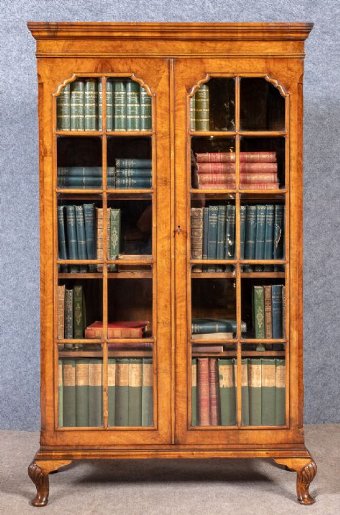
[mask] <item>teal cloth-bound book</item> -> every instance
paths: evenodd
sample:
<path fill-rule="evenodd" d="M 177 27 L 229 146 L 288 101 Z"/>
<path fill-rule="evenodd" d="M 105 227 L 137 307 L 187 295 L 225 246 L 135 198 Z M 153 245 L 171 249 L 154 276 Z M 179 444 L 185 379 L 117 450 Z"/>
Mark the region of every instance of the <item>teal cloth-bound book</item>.
<path fill-rule="evenodd" d="M 221 260 L 225 258 L 224 254 L 225 250 L 225 235 L 226 213 L 226 206 L 220 205 L 218 206 L 217 223 L 217 248 L 216 257 Z M 223 271 L 223 266 L 218 266 L 215 270 Z"/>
<path fill-rule="evenodd" d="M 140 131 L 146 131 L 151 130 L 152 126 L 152 114 L 151 110 L 152 102 L 151 95 L 150 97 L 144 87 L 140 87 Z"/>
<path fill-rule="evenodd" d="M 113 104 L 114 100 L 114 93 L 113 95 L 114 83 L 110 80 L 109 79 L 106 83 L 106 127 L 108 131 L 112 131 L 113 129 L 113 116 L 114 108 Z"/>
<path fill-rule="evenodd" d="M 150 169 L 151 171 L 152 164 L 152 160 L 150 159 L 134 158 L 117 158 L 115 161 L 115 165 L 116 169 Z"/>
<path fill-rule="evenodd" d="M 75 207 L 74 205 L 65 205 L 66 217 L 67 239 L 68 259 L 74 260 L 78 259 L 77 238 L 76 228 Z"/>
<path fill-rule="evenodd" d="M 127 108 L 126 103 L 127 103 L 126 94 L 126 85 L 124 81 L 115 80 L 114 83 L 113 99 L 114 107 L 114 127 L 113 127 L 115 131 L 125 131 L 127 126 L 126 113 Z"/>
<path fill-rule="evenodd" d="M 86 131 L 93 131 L 97 129 L 97 112 L 98 100 L 97 83 L 97 79 L 92 78 L 85 80 L 84 103 L 84 127 Z"/>
<path fill-rule="evenodd" d="M 245 254 L 245 242 L 246 222 L 246 205 L 241 205 L 240 210 L 240 258 L 244 260 Z"/>
<path fill-rule="evenodd" d="M 126 83 L 126 131 L 135 131 L 140 129 L 140 98 L 139 93 L 140 89 L 138 83 L 130 80 Z"/>
<path fill-rule="evenodd" d="M 84 122 L 84 96 L 85 86 L 83 80 L 77 80 L 71 83 L 70 104 L 70 130 L 84 130 L 85 127 Z"/>
<path fill-rule="evenodd" d="M 260 260 L 264 259 L 265 235 L 265 229 L 266 209 L 265 205 L 258 204 L 256 207 L 256 223 L 255 246 L 255 259 Z M 263 271 L 263 265 L 255 265 L 255 271 Z"/>
<path fill-rule="evenodd" d="M 84 213 L 82 205 L 76 205 L 75 207 L 76 227 L 77 243 L 78 255 L 78 259 L 84 260 L 87 259 L 86 243 L 85 228 Z"/>
<path fill-rule="evenodd" d="M 58 218 L 58 246 L 59 258 L 65 260 L 67 259 L 66 238 L 65 235 L 64 212 L 64 206 L 58 206 L 57 210 Z"/>
<path fill-rule="evenodd" d="M 282 285 L 273 284 L 272 287 L 272 332 L 273 338 L 278 339 L 282 338 Z"/>
<path fill-rule="evenodd" d="M 256 226 L 256 205 L 247 205 L 246 215 L 245 246 L 245 259 L 255 259 L 255 248 Z M 253 266 L 247 265 L 244 267 L 245 271 L 251 271 Z"/>
<path fill-rule="evenodd" d="M 273 259 L 273 245 L 274 223 L 274 205 L 270 204 L 266 204 L 265 227 L 265 236 L 264 255 L 264 259 Z M 271 266 L 265 266 L 264 269 L 266 271 L 271 271 Z"/>
<path fill-rule="evenodd" d="M 209 209 L 208 236 L 208 259 L 217 259 L 217 235 L 218 213 L 218 206 L 209 206 L 208 211 Z M 215 271 L 215 265 L 209 265 L 207 270 Z"/>

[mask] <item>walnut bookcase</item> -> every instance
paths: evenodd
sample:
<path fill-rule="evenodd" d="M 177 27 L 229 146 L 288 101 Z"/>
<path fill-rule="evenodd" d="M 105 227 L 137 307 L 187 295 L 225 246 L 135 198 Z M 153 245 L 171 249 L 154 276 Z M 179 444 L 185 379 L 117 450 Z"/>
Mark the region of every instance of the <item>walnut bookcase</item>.
<path fill-rule="evenodd" d="M 28 26 L 37 43 L 39 100 L 41 264 L 41 446 L 28 470 L 38 492 L 32 503 L 37 506 L 48 504 L 49 474 L 78 459 L 217 458 L 269 458 L 297 473 L 297 498 L 302 505 L 314 503 L 308 489 L 317 468 L 305 445 L 303 430 L 302 171 L 302 95 L 304 43 L 313 25 L 302 23 L 56 23 L 30 22 Z M 235 213 L 234 253 L 223 258 L 191 254 L 191 207 L 210 216 L 215 205 Z M 245 421 L 245 399 L 256 390 L 249 371 L 257 363 L 263 364 L 283 365 L 283 424 Z M 283 254 L 265 258 L 244 255 L 242 213 L 259 204 L 270 210 L 282 205 L 285 215 L 279 239 L 284 240 Z M 232 364 L 232 382 L 228 384 L 236 399 L 233 423 L 213 422 L 203 424 L 203 393 L 202 364 L 213 367 Z M 85 205 L 102 217 L 97 233 L 97 256 L 80 257 L 80 231 L 77 235 L 78 258 L 61 254 L 60 212 L 64 223 L 64 208 L 83 210 Z M 86 322 L 102 321 L 102 332 L 96 339 L 59 334 L 60 314 L 59 291 L 75 291 L 76 285 L 86 296 Z M 277 285 L 282 293 L 282 335 L 277 338 L 257 336 L 252 287 Z M 260 152 L 274 155 L 277 182 L 270 189 L 261 183 L 263 167 L 261 163 L 257 183 L 245 173 L 244 156 Z M 197 154 L 231 153 L 233 182 L 225 182 L 212 173 L 205 184 Z M 117 397 L 126 385 L 132 400 L 133 374 L 126 384 L 116 375 L 125 362 L 137 364 L 143 376 L 137 392 L 140 404 L 111 404 L 113 387 Z M 218 341 L 210 331 L 198 341 L 192 334 L 192 319 L 235 319 L 235 329 Z M 120 338 L 110 333 L 109 322 L 143 320 L 150 324 L 142 337 Z M 112 212 L 120 212 L 122 248 L 112 257 L 110 240 L 101 235 L 113 230 Z M 151 162 L 152 179 L 144 181 L 145 171 L 119 172 L 118 159 Z M 61 169 L 80 174 L 79 167 L 92 178 L 60 180 Z M 126 130 L 119 130 L 119 93 L 127 91 L 123 116 Z M 260 400 L 255 416 L 264 410 L 265 369 L 261 367 Z M 70 391 L 77 404 L 77 422 L 70 423 Z M 123 416 L 131 409 L 131 419 L 141 410 L 142 423 L 131 423 Z M 200 375 L 198 408 L 194 396 L 196 366 Z M 151 110 L 150 126 L 143 125 L 142 114 L 146 104 Z M 119 410 L 126 423 L 112 422 L 112 409 Z M 136 112 L 130 100 L 137 90 L 141 102 Z M 208 90 L 203 109 L 209 112 L 205 120 L 199 105 Z M 77 367 L 84 364 L 88 374 L 86 382 Z M 152 409 L 149 421 L 144 423 L 145 409 Z M 208 415 L 214 412 L 211 389 Z M 94 361 L 98 375 L 89 380 Z M 86 104 L 88 94 L 94 94 L 95 102 Z M 94 410 L 98 417 L 96 425 L 90 422 Z M 272 383 L 278 399 L 278 378 Z M 70 90 L 70 115 L 65 98 Z M 77 94 L 86 99 L 79 109 Z M 199 410 L 198 422 L 193 419 L 194 408 Z M 86 400 L 96 391 L 97 401 Z M 66 370 L 75 374 L 72 384 Z M 85 412 L 88 423 L 79 423 Z M 147 229 L 141 223 L 148 216 Z"/>

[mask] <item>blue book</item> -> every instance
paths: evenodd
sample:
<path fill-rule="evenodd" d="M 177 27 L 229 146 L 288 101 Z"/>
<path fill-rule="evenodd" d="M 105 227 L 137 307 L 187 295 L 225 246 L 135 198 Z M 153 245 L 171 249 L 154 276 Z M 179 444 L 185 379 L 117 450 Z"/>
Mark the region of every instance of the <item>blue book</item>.
<path fill-rule="evenodd" d="M 151 169 L 152 165 L 152 163 L 151 159 L 131 158 L 121 158 L 115 160 L 115 164 L 116 168 L 131 169 L 138 168 L 144 168 Z"/>
<path fill-rule="evenodd" d="M 255 247 L 255 259 L 262 260 L 264 259 L 265 235 L 265 229 L 266 209 L 266 205 L 256 205 L 256 224 Z M 263 265 L 255 265 L 255 271 L 263 271 Z"/>
<path fill-rule="evenodd" d="M 248 205 L 246 211 L 246 219 L 245 242 L 245 259 L 255 259 L 255 248 L 256 226 L 256 205 Z M 252 271 L 252 265 L 245 265 L 244 268 L 245 271 Z"/>
<path fill-rule="evenodd" d="M 208 238 L 209 218 L 209 208 L 205 207 L 207 208 L 203 208 L 203 242 L 202 259 L 208 259 Z M 203 267 L 203 270 L 207 269 L 207 267 Z"/>
<path fill-rule="evenodd" d="M 272 285 L 272 336 L 274 339 L 278 339 L 282 338 L 282 285 Z"/>
<path fill-rule="evenodd" d="M 217 259 L 221 260 L 225 259 L 225 235 L 226 213 L 226 206 L 221 205 L 218 206 L 217 223 L 217 255 L 216 253 Z M 223 271 L 223 266 L 218 266 L 217 268 L 221 271 Z"/>
<path fill-rule="evenodd" d="M 132 177 L 116 177 L 115 181 L 112 180 L 112 178 L 108 178 L 108 187 L 113 187 L 114 182 L 117 189 L 128 189 L 132 188 L 136 189 L 147 188 L 152 188 L 152 180 L 150 176 L 150 178 Z"/>
<path fill-rule="evenodd" d="M 143 168 L 124 168 L 126 169 L 121 168 L 117 168 L 115 174 L 116 177 L 142 177 L 150 178 L 151 176 L 151 169 Z"/>
<path fill-rule="evenodd" d="M 74 205 L 66 205 L 65 208 L 66 213 L 66 217 L 67 239 L 68 259 L 73 260 L 78 259 L 77 236 L 76 230 L 75 207 Z"/>
<path fill-rule="evenodd" d="M 192 318 L 192 334 L 205 334 L 221 332 L 231 332 L 236 333 L 237 328 L 237 324 L 236 320 L 228 319 L 216 319 L 202 318 L 204 319 L 196 318 Z M 247 330 L 245 322 L 241 322 L 241 331 L 243 334 Z"/>
<path fill-rule="evenodd" d="M 101 177 L 102 175 L 102 168 L 100 167 L 80 167 L 77 166 L 73 167 L 58 167 L 58 177 Z"/>
<path fill-rule="evenodd" d="M 95 233 L 95 206 L 93 202 L 89 204 L 83 204 L 84 216 L 85 227 L 86 245 L 87 258 L 93 260 L 91 259 L 96 259 Z"/>
<path fill-rule="evenodd" d="M 247 206 L 243 205 L 240 208 L 240 258 L 244 260 L 245 252 L 245 242 L 246 222 L 246 207 Z"/>
<path fill-rule="evenodd" d="M 58 177 L 58 187 L 75 188 L 90 188 L 94 187 L 98 188 L 102 185 L 102 181 L 101 177 L 77 176 L 64 176 L 62 177 Z"/>
<path fill-rule="evenodd" d="M 268 204 L 266 205 L 265 226 L 265 232 L 264 255 L 264 259 L 273 259 L 273 245 L 274 223 L 274 205 Z M 270 271 L 272 266 L 265 266 L 264 269 L 266 271 Z"/>
<path fill-rule="evenodd" d="M 208 210 L 209 210 L 208 234 L 208 259 L 217 259 L 217 234 L 218 212 L 218 206 L 209 206 Z M 209 265 L 208 271 L 216 271 L 214 265 Z"/>
<path fill-rule="evenodd" d="M 58 214 L 58 246 L 59 258 L 65 260 L 67 259 L 66 238 L 65 235 L 64 212 L 64 206 L 58 206 L 57 212 Z"/>

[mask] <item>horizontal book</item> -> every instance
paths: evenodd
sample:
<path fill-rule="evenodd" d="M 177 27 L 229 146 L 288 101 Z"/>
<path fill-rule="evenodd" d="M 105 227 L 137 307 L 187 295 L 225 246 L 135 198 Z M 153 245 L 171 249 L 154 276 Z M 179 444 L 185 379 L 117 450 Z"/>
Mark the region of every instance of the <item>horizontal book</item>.
<path fill-rule="evenodd" d="M 115 165 L 116 169 L 133 169 L 137 168 L 138 169 L 142 168 L 151 169 L 152 167 L 152 161 L 151 159 L 131 158 L 126 158 L 122 159 L 116 159 L 115 161 Z"/>
<path fill-rule="evenodd" d="M 102 177 L 78 176 L 58 176 L 58 186 L 61 187 L 87 188 L 92 187 L 97 187 L 101 186 L 102 182 Z"/>
<path fill-rule="evenodd" d="M 231 173 L 235 173 L 236 168 L 236 164 L 227 162 L 215 163 L 197 163 L 197 167 L 198 173 L 212 173 L 216 174 Z M 266 163 L 246 162 L 240 162 L 240 173 L 277 173 L 277 163 L 273 162 Z"/>
<path fill-rule="evenodd" d="M 193 334 L 192 336 L 192 340 L 201 340 L 205 339 L 222 340 L 232 339 L 233 337 L 233 332 L 215 332 L 213 333 L 205 333 Z"/>
<path fill-rule="evenodd" d="M 115 180 L 115 186 L 117 189 L 122 188 L 120 189 L 133 188 L 151 188 L 152 184 L 152 180 L 151 177 L 116 177 Z M 110 182 L 110 185 L 112 185 L 112 182 Z M 109 186 L 109 182 L 108 180 L 108 184 Z"/>
<path fill-rule="evenodd" d="M 215 319 L 205 318 L 207 319 L 199 318 L 192 318 L 192 335 L 196 334 L 205 333 L 207 334 L 223 332 L 229 332 L 236 333 L 237 327 L 236 320 L 228 319 Z M 247 327 L 245 322 L 241 322 L 241 332 L 243 333 L 247 331 Z"/>
<path fill-rule="evenodd" d="M 148 321 L 119 321 L 115 322 L 108 322 L 108 339 L 119 338 L 142 338 L 147 327 L 149 323 Z M 102 337 L 103 333 L 103 324 L 101 321 L 97 321 L 86 327 L 85 332 L 85 337 L 90 339 L 94 338 L 98 339 Z"/>
<path fill-rule="evenodd" d="M 234 163 L 236 159 L 236 155 L 235 152 L 213 152 L 209 153 L 197 153 L 195 154 L 197 162 L 206 163 L 224 163 L 222 162 L 230 163 Z M 260 152 L 240 152 L 240 162 L 257 163 L 269 163 L 276 162 L 276 152 L 269 152 L 264 151 Z"/>
<path fill-rule="evenodd" d="M 102 167 L 96 166 L 98 167 L 91 166 L 85 167 L 75 166 L 73 167 L 58 167 L 57 173 L 59 177 L 102 177 Z M 114 167 L 107 167 L 107 176 L 114 176 L 115 172 Z"/>
<path fill-rule="evenodd" d="M 117 168 L 115 171 L 115 177 L 143 177 L 150 178 L 151 176 L 151 169 L 147 168 Z"/>
<path fill-rule="evenodd" d="M 222 345 L 218 346 L 209 345 L 205 346 L 201 345 L 195 345 L 192 350 L 193 350 L 193 353 L 219 353 L 223 352 L 223 347 Z"/>

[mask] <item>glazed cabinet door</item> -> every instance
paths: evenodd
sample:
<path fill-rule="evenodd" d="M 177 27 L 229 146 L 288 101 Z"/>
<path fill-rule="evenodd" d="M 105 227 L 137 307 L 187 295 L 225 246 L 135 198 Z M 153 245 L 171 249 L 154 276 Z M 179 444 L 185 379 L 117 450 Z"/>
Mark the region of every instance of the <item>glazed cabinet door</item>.
<path fill-rule="evenodd" d="M 292 60 L 238 59 L 178 59 L 175 68 L 175 131 L 176 150 L 175 177 L 175 218 L 176 236 L 175 255 L 176 327 L 176 441 L 183 444 L 228 445 L 262 444 L 273 445 L 301 439 L 298 427 L 301 382 L 299 377 L 298 352 L 302 334 L 298 321 L 291 330 L 290 320 L 299 321 L 301 282 L 298 253 L 289 258 L 290 241 L 300 244 L 301 228 L 299 219 L 298 194 L 301 183 L 300 131 L 298 121 L 301 105 L 298 82 L 301 75 L 301 64 Z"/>
<path fill-rule="evenodd" d="M 63 59 L 39 60 L 40 152 L 42 288 L 42 445 L 79 446 L 160 444 L 170 441 L 170 229 L 169 71 L 167 61 L 160 59 Z"/>

